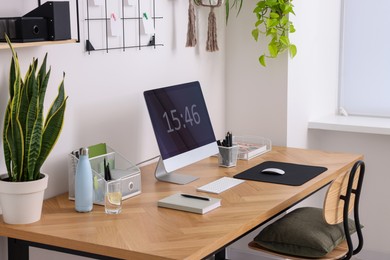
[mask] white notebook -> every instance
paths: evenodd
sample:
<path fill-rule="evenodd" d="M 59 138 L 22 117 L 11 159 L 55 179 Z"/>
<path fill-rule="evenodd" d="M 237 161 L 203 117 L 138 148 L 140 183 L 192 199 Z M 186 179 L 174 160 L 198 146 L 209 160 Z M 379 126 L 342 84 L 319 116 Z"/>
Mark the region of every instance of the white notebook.
<path fill-rule="evenodd" d="M 158 206 L 168 208 L 185 211 L 201 214 L 204 214 L 214 209 L 219 207 L 221 204 L 221 199 L 195 195 L 194 196 L 203 198 L 204 199 L 184 197 L 182 193 L 177 193 L 162 199 L 158 201 Z"/>

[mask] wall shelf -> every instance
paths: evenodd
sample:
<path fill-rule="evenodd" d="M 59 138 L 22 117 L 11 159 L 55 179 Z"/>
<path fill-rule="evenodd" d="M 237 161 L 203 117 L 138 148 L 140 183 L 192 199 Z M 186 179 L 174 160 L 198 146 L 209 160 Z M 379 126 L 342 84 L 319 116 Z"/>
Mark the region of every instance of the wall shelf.
<path fill-rule="evenodd" d="M 19 43 L 21 42 L 15 43 L 16 42 L 12 43 L 12 44 L 14 48 L 33 47 L 45 45 L 63 44 L 76 43 L 79 41 L 76 39 L 68 39 L 70 40 L 51 41 L 45 41 L 31 42 L 27 42 Z M 0 43 L 0 50 L 3 49 L 8 49 L 9 47 L 7 43 Z"/>
<path fill-rule="evenodd" d="M 79 0 L 76 0 L 75 6 L 76 10 L 77 34 L 77 39 L 60 40 L 56 41 L 46 41 L 26 42 L 12 42 L 12 44 L 14 48 L 33 47 L 41 46 L 46 45 L 68 44 L 73 43 L 79 43 L 80 41 L 80 35 L 79 14 Z M 6 49 L 10 48 L 6 42 L 0 42 L 0 50 Z M 42 5 L 41 4 L 41 0 L 38 0 L 38 6 Z"/>

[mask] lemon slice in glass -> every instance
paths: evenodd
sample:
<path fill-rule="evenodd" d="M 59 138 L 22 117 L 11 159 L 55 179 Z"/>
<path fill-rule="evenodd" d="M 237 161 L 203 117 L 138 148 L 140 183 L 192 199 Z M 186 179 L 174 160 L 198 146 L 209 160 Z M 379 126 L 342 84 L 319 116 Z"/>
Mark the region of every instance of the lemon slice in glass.
<path fill-rule="evenodd" d="M 108 200 L 110 204 L 115 205 L 121 205 L 121 202 L 122 196 L 121 192 L 109 192 L 111 193 L 107 193 L 107 195 L 106 195 Z"/>

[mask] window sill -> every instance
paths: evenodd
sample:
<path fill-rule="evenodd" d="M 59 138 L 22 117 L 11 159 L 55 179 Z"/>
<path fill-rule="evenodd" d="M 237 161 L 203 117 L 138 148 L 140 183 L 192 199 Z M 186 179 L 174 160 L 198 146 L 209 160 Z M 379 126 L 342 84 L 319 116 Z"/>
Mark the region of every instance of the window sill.
<path fill-rule="evenodd" d="M 309 121 L 308 128 L 311 129 L 338 131 L 361 133 L 375 134 L 390 135 L 390 118 L 380 118 L 357 116 L 342 116 L 334 115 L 326 117 L 314 120 Z"/>

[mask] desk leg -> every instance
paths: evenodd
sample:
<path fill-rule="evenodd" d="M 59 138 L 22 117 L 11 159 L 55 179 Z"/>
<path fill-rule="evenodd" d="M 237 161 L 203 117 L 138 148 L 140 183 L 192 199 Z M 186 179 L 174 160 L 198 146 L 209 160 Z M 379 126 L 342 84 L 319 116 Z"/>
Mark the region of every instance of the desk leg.
<path fill-rule="evenodd" d="M 29 258 L 29 246 L 21 241 L 16 239 L 10 238 L 8 238 L 8 260 L 28 260 Z"/>
<path fill-rule="evenodd" d="M 226 258 L 226 249 L 224 248 L 222 249 L 214 255 L 214 260 L 225 260 Z"/>

